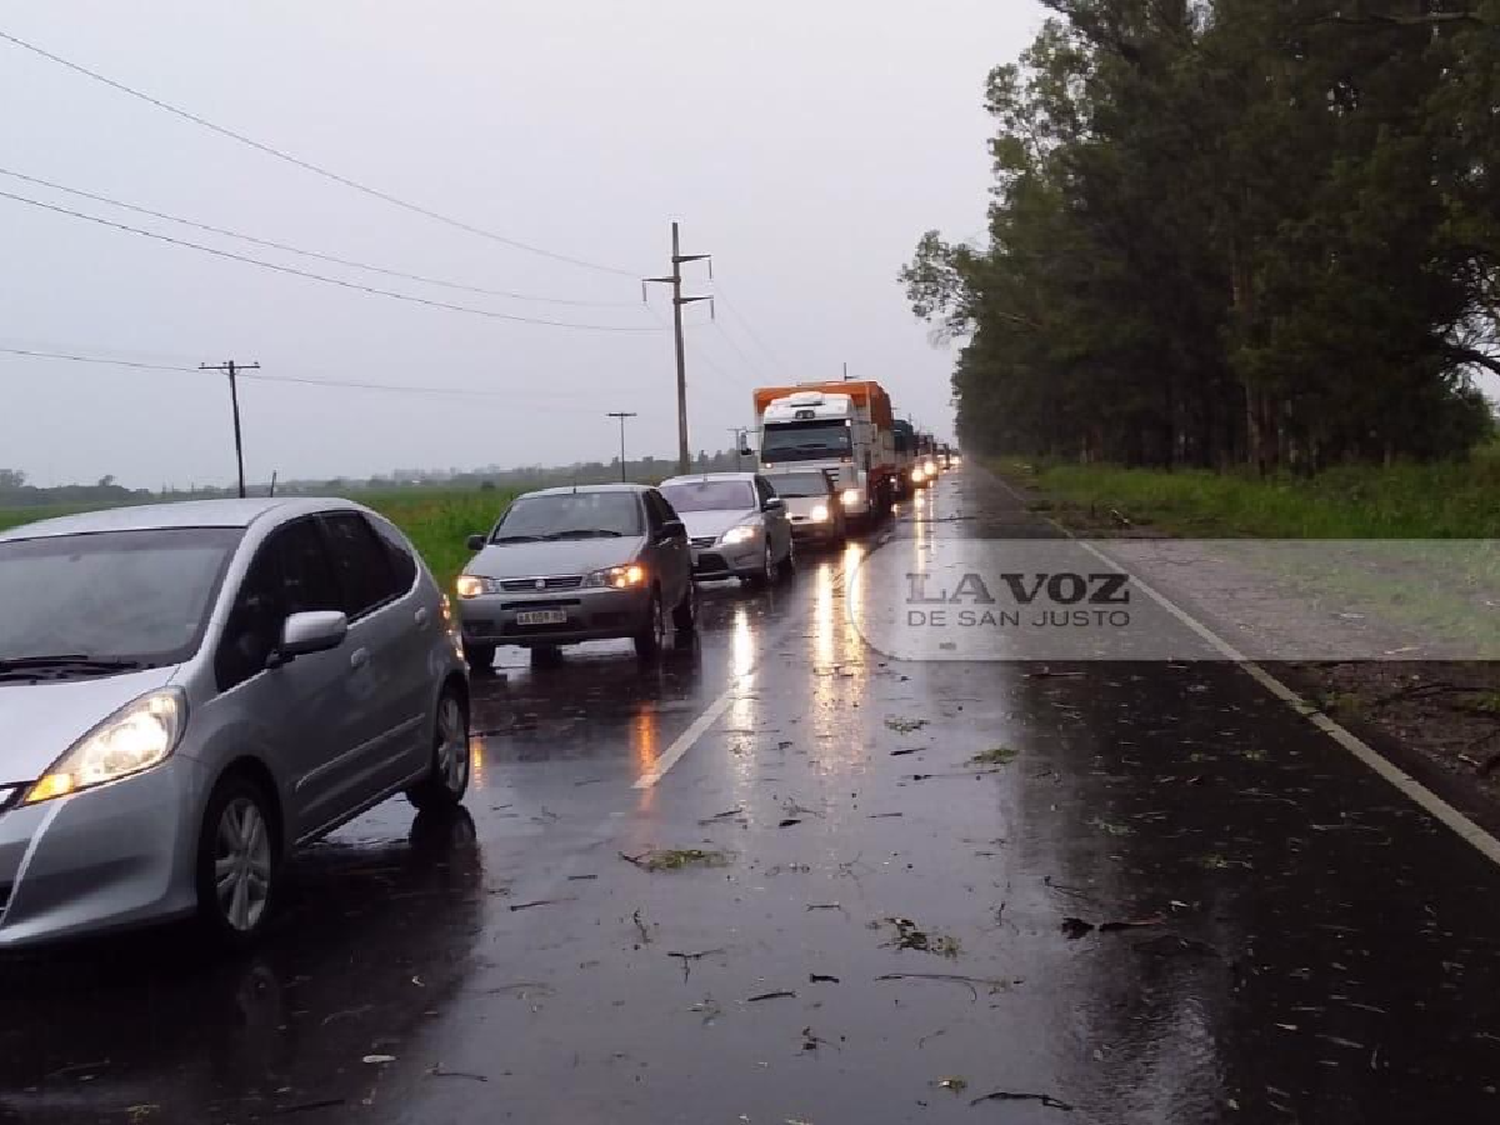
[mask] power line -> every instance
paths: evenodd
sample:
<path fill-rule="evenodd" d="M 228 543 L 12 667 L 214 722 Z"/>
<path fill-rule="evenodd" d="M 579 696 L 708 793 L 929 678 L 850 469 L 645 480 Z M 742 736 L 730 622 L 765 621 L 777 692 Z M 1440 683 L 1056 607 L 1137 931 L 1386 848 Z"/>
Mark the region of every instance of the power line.
<path fill-rule="evenodd" d="M 379 383 L 333 378 L 270 374 L 239 367 L 236 374 L 240 380 L 339 389 L 348 389 L 405 394 L 449 396 L 503 400 L 510 403 L 526 403 L 528 397 L 508 391 L 453 387 Z M 73 353 L 0 346 L 0 353 L 24 357 L 163 372 L 200 374 L 202 367 L 157 364 Z M 544 408 L 549 410 L 593 414 L 593 409 L 549 405 Z M 577 396 L 567 395 L 570 402 Z"/>
<path fill-rule="evenodd" d="M 1 175 L 136 213 L 277 250 L 339 265 L 432 285 L 473 293 L 529 302 L 584 307 L 639 307 L 635 301 L 589 301 L 539 296 L 466 284 L 370 264 L 251 235 L 174 215 L 0 167 Z"/>
<path fill-rule="evenodd" d="M 136 235 L 274 271 L 372 295 L 499 320 L 572 329 L 611 332 L 659 332 L 659 328 L 648 326 L 624 326 L 560 321 L 510 314 L 428 298 L 353 282 L 212 247 L 136 227 L 0 190 L 0 197 Z"/>
<path fill-rule="evenodd" d="M 747 335 L 778 370 L 787 370 L 787 365 L 768 346 L 724 290 L 721 281 L 716 286 L 716 292 L 723 302 L 727 311 L 745 331 Z"/>
<path fill-rule="evenodd" d="M 735 343 L 733 339 L 717 321 L 713 321 L 712 324 L 720 337 L 735 354 L 756 377 L 763 377 L 763 372 L 755 362 Z"/>
<path fill-rule="evenodd" d="M 639 273 L 555 252 L 499 234 L 408 201 L 295 156 L 119 82 L 1 30 L 0 38 L 61 66 L 227 138 L 369 196 L 441 223 L 523 251 L 575 266 L 634 279 Z"/>

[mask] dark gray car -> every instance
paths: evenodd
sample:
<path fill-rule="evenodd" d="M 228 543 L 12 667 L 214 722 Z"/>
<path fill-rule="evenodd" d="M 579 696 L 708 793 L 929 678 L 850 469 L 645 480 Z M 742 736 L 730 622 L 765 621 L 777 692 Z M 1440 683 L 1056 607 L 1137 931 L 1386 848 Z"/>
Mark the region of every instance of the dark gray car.
<path fill-rule="evenodd" d="M 489 667 L 498 645 L 519 645 L 543 652 L 584 641 L 630 637 L 641 657 L 654 656 L 664 644 L 669 614 L 678 633 L 690 633 L 696 628 L 697 604 L 687 532 L 680 518 L 655 487 L 617 484 L 546 489 L 516 498 L 488 535 L 471 536 L 468 546 L 478 552 L 456 582 L 465 652 L 472 667 Z"/>

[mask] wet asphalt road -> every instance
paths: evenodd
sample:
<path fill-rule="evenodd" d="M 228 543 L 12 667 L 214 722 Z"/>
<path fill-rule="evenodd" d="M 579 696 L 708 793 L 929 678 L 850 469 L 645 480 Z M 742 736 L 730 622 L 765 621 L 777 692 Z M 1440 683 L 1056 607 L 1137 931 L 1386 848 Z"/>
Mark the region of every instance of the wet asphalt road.
<path fill-rule="evenodd" d="M 313 1123 L 634 1122 L 1478 1122 L 1500 1118 L 1500 870 L 1232 667 L 1214 664 L 1049 666 L 895 663 L 866 648 L 845 618 L 845 571 L 871 543 L 804 562 L 794 581 L 764 593 L 709 587 L 699 644 L 644 670 L 624 645 L 590 646 L 536 671 L 511 649 L 476 687 L 476 759 L 467 817 L 415 825 L 405 802 L 389 802 L 296 860 L 294 887 L 272 941 L 249 960 L 201 957 L 179 933 L 158 932 L 0 961 L 0 1122 L 243 1122 L 278 1117 Z M 971 469 L 951 476 L 881 533 L 917 560 L 932 537 L 1047 534 L 992 478 Z M 651 872 L 626 861 L 657 847 L 722 852 L 722 866 Z M 993 771 L 965 765 L 970 756 L 1003 745 L 1019 754 Z M 1066 919 L 1154 924 L 1092 932 L 1065 929 Z M 858 598 L 898 598 L 902 592 L 856 587 Z"/>

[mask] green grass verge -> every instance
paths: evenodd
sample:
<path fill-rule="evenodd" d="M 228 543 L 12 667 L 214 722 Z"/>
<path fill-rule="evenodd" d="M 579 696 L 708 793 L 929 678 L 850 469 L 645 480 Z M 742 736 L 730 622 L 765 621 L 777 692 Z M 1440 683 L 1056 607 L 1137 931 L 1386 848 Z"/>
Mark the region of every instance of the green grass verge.
<path fill-rule="evenodd" d="M 995 462 L 1002 474 L 1027 481 L 1065 509 L 1091 510 L 1106 523 L 1111 508 L 1124 513 L 1133 523 L 1191 537 L 1246 536 L 1269 538 L 1500 538 L 1500 448 L 1491 447 L 1464 463 L 1338 468 L 1309 479 L 1285 477 L 1266 479 L 1204 471 L 1167 471 L 1056 464 L 1029 464 L 1012 459 Z"/>
<path fill-rule="evenodd" d="M 469 534 L 487 532 L 514 493 L 504 490 L 482 491 L 453 491 L 429 489 L 409 489 L 384 492 L 358 492 L 350 497 L 384 514 L 408 535 L 444 589 L 451 592 L 454 579 L 470 556 L 465 543 Z M 0 530 L 39 520 L 91 510 L 87 505 L 0 509 Z"/>

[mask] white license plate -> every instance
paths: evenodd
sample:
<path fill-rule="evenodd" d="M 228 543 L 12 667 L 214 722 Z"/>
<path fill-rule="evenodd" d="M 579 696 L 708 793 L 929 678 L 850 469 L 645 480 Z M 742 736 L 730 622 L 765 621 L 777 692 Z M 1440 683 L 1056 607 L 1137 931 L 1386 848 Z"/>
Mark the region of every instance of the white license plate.
<path fill-rule="evenodd" d="M 546 609 L 548 610 L 528 611 L 518 612 L 516 619 L 518 624 L 522 626 L 551 625 L 566 624 L 567 618 L 565 611 L 557 609 Z"/>

